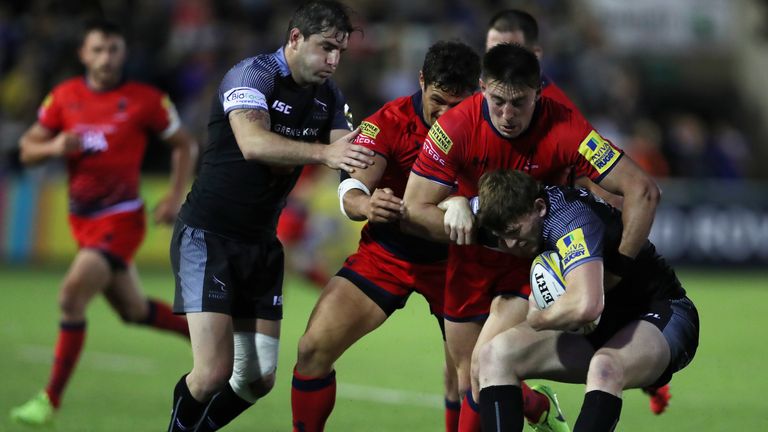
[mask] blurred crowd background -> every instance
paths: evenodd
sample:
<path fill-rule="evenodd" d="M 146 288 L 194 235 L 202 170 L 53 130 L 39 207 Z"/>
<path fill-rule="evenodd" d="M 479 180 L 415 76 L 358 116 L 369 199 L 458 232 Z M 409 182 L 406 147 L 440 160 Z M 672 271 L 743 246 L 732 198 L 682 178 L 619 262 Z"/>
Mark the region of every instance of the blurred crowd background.
<path fill-rule="evenodd" d="M 356 33 L 335 77 L 359 121 L 389 100 L 417 89 L 417 74 L 428 45 L 440 39 L 460 39 L 481 50 L 488 21 L 494 12 L 506 7 L 520 7 L 540 20 L 544 71 L 565 90 L 600 131 L 628 152 L 656 177 L 765 177 L 765 111 L 768 93 L 751 88 L 747 74 L 763 74 L 758 70 L 744 70 L 753 49 L 762 48 L 763 57 L 768 53 L 768 10 L 763 2 L 743 0 L 644 0 L 630 4 L 614 0 L 540 1 L 445 0 L 425 2 L 406 0 L 348 0 L 362 33 Z M 0 9 L 0 139 L 5 167 L 16 168 L 16 139 L 35 118 L 36 108 L 51 86 L 82 71 L 77 60 L 78 26 L 86 16 L 102 15 L 120 23 L 127 33 L 130 51 L 127 76 L 154 84 L 170 93 L 187 125 L 203 140 L 211 98 L 224 72 L 241 58 L 275 50 L 284 41 L 287 22 L 298 1 L 272 0 L 37 0 L 27 1 L 5 0 Z M 146 169 L 165 169 L 166 156 L 150 153 Z"/>
<path fill-rule="evenodd" d="M 768 6 L 761 0 L 639 0 L 631 3 L 618 0 L 546 0 L 530 1 L 464 0 L 348 0 L 361 31 L 353 36 L 335 77 L 350 105 L 357 122 L 378 109 L 384 102 L 418 90 L 418 72 L 427 48 L 439 39 L 459 39 L 482 51 L 489 18 L 500 9 L 513 7 L 528 11 L 539 20 L 543 71 L 569 95 L 601 133 L 627 152 L 657 179 L 717 179 L 740 182 L 768 179 L 768 152 L 768 88 L 763 82 L 768 63 Z M 76 57 L 79 23 L 95 14 L 116 21 L 125 29 L 129 47 L 128 77 L 154 84 L 170 94 L 185 124 L 205 143 L 207 119 L 212 98 L 223 74 L 241 58 L 276 50 L 284 41 L 289 17 L 300 2 L 283 0 L 4 0 L 0 5 L 0 179 L 22 173 L 17 157 L 17 139 L 35 119 L 36 110 L 46 93 L 60 81 L 83 72 Z M 162 174 L 168 170 L 168 150 L 162 146 L 150 146 L 144 170 Z M 768 220 L 765 212 L 755 214 L 762 229 L 768 241 Z M 41 170 L 39 176 L 61 176 L 61 166 Z"/>

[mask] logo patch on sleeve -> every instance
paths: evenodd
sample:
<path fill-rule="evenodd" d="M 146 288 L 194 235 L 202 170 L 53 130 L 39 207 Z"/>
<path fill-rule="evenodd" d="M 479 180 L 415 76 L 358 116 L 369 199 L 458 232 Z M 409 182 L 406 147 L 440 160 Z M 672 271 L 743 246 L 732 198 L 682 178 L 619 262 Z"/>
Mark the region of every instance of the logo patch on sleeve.
<path fill-rule="evenodd" d="M 54 97 L 52 93 L 48 93 L 50 94 L 47 94 L 41 105 L 40 109 L 43 110 L 47 109 L 53 102 Z"/>
<path fill-rule="evenodd" d="M 238 87 L 226 91 L 223 96 L 223 108 L 225 112 L 235 108 L 240 109 L 259 109 L 268 111 L 269 107 L 265 97 L 262 93 L 255 89 L 247 87 Z"/>
<path fill-rule="evenodd" d="M 448 154 L 453 144 L 449 136 L 445 133 L 440 124 L 436 122 L 430 129 L 428 135 L 431 140 L 443 153 Z"/>
<path fill-rule="evenodd" d="M 557 242 L 558 251 L 562 259 L 563 269 L 567 269 L 568 267 L 581 260 L 591 256 L 586 243 L 583 232 L 581 228 L 577 228 L 561 238 Z"/>
<path fill-rule="evenodd" d="M 371 139 L 375 139 L 380 131 L 380 128 L 373 124 L 367 121 L 363 121 L 360 125 L 361 130 L 361 134 L 365 135 L 371 138 Z"/>
<path fill-rule="evenodd" d="M 581 143 L 578 150 L 600 174 L 611 168 L 618 159 L 620 154 L 616 149 L 612 147 L 608 141 L 603 138 L 593 129 Z"/>

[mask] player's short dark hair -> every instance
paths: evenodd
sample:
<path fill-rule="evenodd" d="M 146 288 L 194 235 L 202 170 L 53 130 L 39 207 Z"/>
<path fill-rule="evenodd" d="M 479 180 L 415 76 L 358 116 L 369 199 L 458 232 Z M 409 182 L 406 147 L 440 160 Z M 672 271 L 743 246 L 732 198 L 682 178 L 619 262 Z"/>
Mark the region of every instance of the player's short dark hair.
<path fill-rule="evenodd" d="M 480 73 L 480 57 L 472 48 L 465 44 L 457 41 L 439 41 L 430 47 L 426 55 L 421 69 L 425 86 L 433 84 L 441 90 L 454 95 L 460 95 L 477 90 Z"/>
<path fill-rule="evenodd" d="M 353 27 L 350 16 L 352 10 L 344 4 L 334 0 L 314 0 L 305 3 L 297 8 L 289 22 L 286 35 L 286 41 L 290 36 L 290 32 L 293 28 L 297 28 L 306 39 L 314 34 L 321 34 L 333 29 L 337 31 L 337 40 L 359 29 Z"/>
<path fill-rule="evenodd" d="M 81 43 L 84 41 L 88 34 L 95 31 L 100 32 L 106 35 L 125 37 L 125 35 L 121 27 L 114 22 L 101 18 L 92 18 L 86 20 L 83 25 Z"/>
<path fill-rule="evenodd" d="M 486 52 L 483 58 L 483 69 L 482 76 L 485 81 L 498 81 L 504 84 L 512 87 L 527 86 L 534 89 L 540 89 L 541 83 L 540 66 L 537 58 L 535 54 L 521 45 L 513 44 L 503 43 L 495 46 Z"/>
<path fill-rule="evenodd" d="M 534 210 L 534 203 L 536 199 L 544 196 L 544 190 L 540 183 L 526 173 L 518 170 L 496 170 L 482 174 L 479 183 L 479 200 L 480 210 L 478 214 L 478 219 L 480 226 L 498 232 L 504 232 L 509 224 Z"/>
<path fill-rule="evenodd" d="M 539 33 L 538 24 L 535 18 L 528 13 L 518 9 L 505 9 L 495 14 L 489 22 L 488 29 L 495 29 L 496 31 L 504 33 L 509 32 L 521 31 L 524 37 L 525 45 L 529 47 L 538 43 Z"/>

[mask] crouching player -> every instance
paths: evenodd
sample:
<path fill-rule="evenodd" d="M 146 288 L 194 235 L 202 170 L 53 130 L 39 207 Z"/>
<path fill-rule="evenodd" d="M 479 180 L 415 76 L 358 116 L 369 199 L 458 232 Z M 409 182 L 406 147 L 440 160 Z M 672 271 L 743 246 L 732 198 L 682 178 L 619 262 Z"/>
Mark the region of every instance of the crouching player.
<path fill-rule="evenodd" d="M 519 171 L 493 171 L 480 178 L 478 223 L 499 236 L 499 247 L 514 255 L 533 256 L 545 250 L 556 250 L 561 258 L 567 290 L 551 307 L 542 311 L 531 300 L 526 321 L 498 335 L 480 349 L 479 366 L 481 416 L 484 431 L 523 431 L 521 382 L 526 379 L 541 378 L 565 382 L 586 382 L 586 394 L 574 431 L 614 431 L 619 419 L 624 389 L 650 386 L 659 387 L 668 382 L 673 374 L 690 363 L 698 347 L 699 327 L 698 313 L 672 269 L 656 251 L 654 245 L 648 241 L 634 260 L 617 253 L 622 231 L 621 212 L 596 199 L 584 190 L 561 187 L 543 187 L 527 174 Z M 599 318 L 600 322 L 594 331 L 585 335 L 569 332 Z"/>

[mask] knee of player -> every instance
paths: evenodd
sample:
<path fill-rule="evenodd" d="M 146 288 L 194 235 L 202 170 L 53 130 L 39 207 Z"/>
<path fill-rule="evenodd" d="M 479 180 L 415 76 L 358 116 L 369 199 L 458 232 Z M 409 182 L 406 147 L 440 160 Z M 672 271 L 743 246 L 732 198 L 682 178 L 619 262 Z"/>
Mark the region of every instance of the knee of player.
<path fill-rule="evenodd" d="M 275 373 L 273 372 L 254 381 L 249 384 L 251 391 L 257 398 L 261 398 L 270 392 L 274 387 L 276 379 Z"/>
<path fill-rule="evenodd" d="M 588 374 L 588 380 L 592 384 L 601 387 L 608 384 L 617 385 L 623 388 L 624 374 L 624 369 L 622 363 L 617 355 L 609 350 L 600 350 L 593 355 L 590 362 Z"/>
<path fill-rule="evenodd" d="M 522 350 L 508 350 L 502 343 L 497 340 L 492 340 L 480 347 L 477 356 L 477 362 L 473 366 L 473 375 L 478 378 L 481 374 L 488 378 L 492 378 L 497 377 L 503 374 L 515 373 L 515 369 L 519 366 L 514 354 Z"/>
<path fill-rule="evenodd" d="M 88 302 L 87 300 L 71 293 L 72 292 L 64 290 L 66 291 L 60 294 L 58 300 L 58 304 L 60 311 L 66 314 L 80 314 L 84 313 Z"/>
<path fill-rule="evenodd" d="M 298 350 L 297 361 L 299 368 L 310 367 L 318 367 L 322 361 L 322 343 L 317 338 L 306 332 L 300 339 L 298 345 Z"/>
<path fill-rule="evenodd" d="M 232 372 L 231 368 L 221 367 L 214 367 L 200 368 L 198 367 L 191 372 L 188 379 L 190 382 L 190 391 L 194 385 L 199 394 L 203 394 L 207 396 L 211 396 L 225 387 L 226 383 Z"/>

